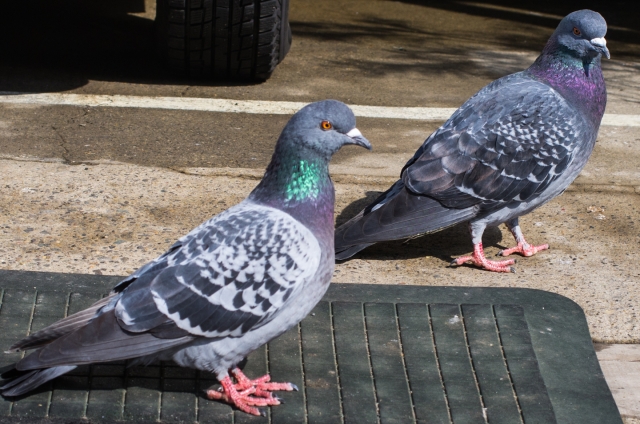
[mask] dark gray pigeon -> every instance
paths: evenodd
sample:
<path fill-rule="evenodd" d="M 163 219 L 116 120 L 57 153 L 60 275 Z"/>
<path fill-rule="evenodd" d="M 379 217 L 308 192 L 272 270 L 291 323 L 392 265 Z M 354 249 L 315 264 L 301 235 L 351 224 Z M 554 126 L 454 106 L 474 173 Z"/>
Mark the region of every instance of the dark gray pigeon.
<path fill-rule="evenodd" d="M 371 149 L 371 145 L 355 127 L 355 116 L 344 103 L 328 100 L 308 105 L 293 116 L 284 129 L 276 145 L 275 152 L 261 182 L 244 201 L 203 223 L 170 247 L 167 252 L 141 268 L 117 285 L 109 296 L 86 310 L 65 318 L 13 345 L 11 351 L 38 349 L 14 365 L 15 369 L 3 374 L 2 396 L 19 396 L 82 364 L 131 359 L 133 365 L 144 365 L 161 360 L 174 360 L 178 365 L 214 372 L 222 386 L 219 390 L 208 390 L 208 397 L 225 401 L 250 414 L 261 413 L 255 406 L 276 405 L 280 403 L 272 390 L 296 390 L 291 383 L 269 383 L 269 375 L 251 381 L 236 367 L 249 353 L 283 333 L 303 319 L 322 297 L 328 287 L 334 269 L 334 188 L 328 172 L 328 164 L 333 154 L 344 145 L 355 144 Z M 235 378 L 235 383 L 230 379 L 229 370 Z"/>
<path fill-rule="evenodd" d="M 518 218 L 561 194 L 582 170 L 592 152 L 606 104 L 606 89 L 601 70 L 601 55 L 609 56 L 604 37 L 607 29 L 606 23 L 600 14 L 589 10 L 581 10 L 570 14 L 562 20 L 537 59 L 527 70 L 500 78 L 482 89 L 459 108 L 446 123 L 431 135 L 402 169 L 400 180 L 352 219 L 336 230 L 336 258 L 342 260 L 377 242 L 405 238 L 434 232 L 464 222 L 468 222 L 474 248 L 473 254 L 456 259 L 451 264 L 460 265 L 468 262 L 489 270 L 504 272 L 513 271 L 514 260 L 490 261 L 484 257 L 482 236 L 486 227 L 505 223 L 515 237 L 517 247 L 501 251 L 503 256 L 515 253 L 530 256 L 541 250 L 548 249 L 548 245 L 532 246 L 526 242 L 518 223 Z"/>

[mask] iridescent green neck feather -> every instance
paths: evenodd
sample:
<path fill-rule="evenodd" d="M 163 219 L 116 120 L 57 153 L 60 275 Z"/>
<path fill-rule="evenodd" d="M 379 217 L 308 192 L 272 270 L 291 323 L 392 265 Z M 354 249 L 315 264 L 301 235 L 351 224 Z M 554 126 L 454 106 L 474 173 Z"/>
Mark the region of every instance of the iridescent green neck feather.
<path fill-rule="evenodd" d="M 298 202 L 308 200 L 314 200 L 319 197 L 321 186 L 323 181 L 326 177 L 326 164 L 323 166 L 316 162 L 312 162 L 308 160 L 300 159 L 295 167 L 294 165 L 291 176 L 286 183 L 285 194 L 285 200 L 288 202 L 293 201 Z"/>
<path fill-rule="evenodd" d="M 261 182 L 254 190 L 249 197 L 253 201 L 283 210 L 302 221 L 313 220 L 329 221 L 333 224 L 333 211 L 335 195 L 333 185 L 328 172 L 328 159 L 310 149 L 297 147 L 284 149 L 277 148 Z"/>

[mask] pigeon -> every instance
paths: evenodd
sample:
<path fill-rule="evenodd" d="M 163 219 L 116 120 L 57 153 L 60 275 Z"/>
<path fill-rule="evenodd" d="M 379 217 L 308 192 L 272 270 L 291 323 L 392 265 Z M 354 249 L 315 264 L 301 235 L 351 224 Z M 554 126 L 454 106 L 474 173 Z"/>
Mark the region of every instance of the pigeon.
<path fill-rule="evenodd" d="M 604 37 L 607 29 L 606 22 L 599 13 L 582 9 L 563 18 L 534 63 L 526 70 L 503 77 L 487 85 L 463 104 L 444 125 L 430 135 L 403 168 L 398 181 L 358 214 L 336 230 L 335 246 L 337 260 L 344 260 L 376 242 L 414 237 L 435 232 L 460 223 L 468 223 L 473 245 L 473 254 L 455 259 L 450 265 L 457 266 L 467 263 L 495 272 L 513 272 L 515 260 L 491 261 L 485 257 L 481 237 L 487 227 L 506 223 L 518 246 L 499 252 L 503 256 L 518 253 L 527 257 L 550 247 L 546 244 L 537 246 L 527 243 L 519 225 L 519 218 L 561 194 L 578 175 L 592 152 L 606 104 L 606 89 L 601 69 L 601 56 L 610 57 Z"/>
<path fill-rule="evenodd" d="M 371 150 L 371 145 L 356 127 L 354 113 L 344 104 L 333 99 L 306 105 L 290 119 L 278 139 L 272 159 L 261 181 L 245 200 L 201 224 L 170 247 L 165 253 L 142 267 L 116 285 L 110 294 L 87 309 L 61 320 L 13 345 L 9 352 L 36 349 L 4 373 L 0 392 L 7 397 L 22 395 L 79 365 L 100 362 L 130 360 L 129 365 L 146 365 L 159 361 L 173 361 L 179 365 L 215 373 L 221 385 L 220 389 L 207 391 L 208 398 L 226 402 L 249 414 L 265 414 L 256 407 L 280 404 L 280 399 L 271 392 L 277 390 L 298 390 L 292 383 L 272 383 L 268 375 L 250 381 L 237 366 L 251 352 L 298 324 L 321 299 L 328 287 L 334 268 L 334 210 L 335 192 L 328 170 L 330 158 L 344 145 L 358 145 Z"/>

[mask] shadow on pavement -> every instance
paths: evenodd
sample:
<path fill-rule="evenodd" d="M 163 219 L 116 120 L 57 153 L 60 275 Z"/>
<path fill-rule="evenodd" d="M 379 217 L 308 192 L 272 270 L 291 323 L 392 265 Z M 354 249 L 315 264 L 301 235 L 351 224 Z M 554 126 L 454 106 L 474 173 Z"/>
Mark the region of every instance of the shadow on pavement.
<path fill-rule="evenodd" d="M 611 27 L 607 35 L 613 58 L 640 58 L 640 32 L 637 28 L 637 19 L 640 9 L 640 2 L 616 0 L 604 3 L 595 0 L 533 1 L 514 3 L 507 0 L 475 1 L 449 1 L 403 0 L 401 2 L 456 13 L 450 23 L 428 22 L 428 13 L 415 17 L 407 16 L 392 3 L 383 2 L 369 14 L 344 16 L 340 21 L 324 20 L 320 12 L 310 20 L 300 21 L 293 15 L 291 23 L 294 39 L 311 38 L 323 42 L 365 40 L 382 42 L 380 48 L 390 50 L 392 55 L 384 60 L 373 58 L 348 63 L 378 75 L 397 74 L 414 71 L 430 74 L 452 73 L 462 75 L 477 73 L 477 65 L 468 59 L 481 43 L 497 44 L 507 49 L 537 53 L 548 37 L 548 31 L 529 31 L 529 25 L 554 29 L 560 17 L 573 10 L 591 8 L 602 13 Z M 1 4 L 0 25 L 0 91 L 51 92 L 69 90 L 86 85 L 89 80 L 180 85 L 239 86 L 249 84 L 241 81 L 194 81 L 172 75 L 155 55 L 154 23 L 150 15 L 130 15 L 145 11 L 145 0 L 126 0 L 98 1 L 84 0 L 20 2 L 3 0 Z M 467 27 L 468 17 L 508 20 L 509 24 L 490 32 L 482 25 L 475 29 Z M 337 54 L 327 62 L 333 67 L 343 67 L 348 59 Z M 387 17 L 384 11 L 394 9 L 394 18 Z M 525 25 L 520 36 L 517 23 Z M 298 6 L 321 9 L 322 5 Z"/>
<path fill-rule="evenodd" d="M 590 9 L 601 13 L 606 20 L 609 27 L 607 34 L 607 40 L 627 43 L 640 44 L 640 32 L 638 28 L 637 17 L 640 13 L 640 3 L 632 0 L 616 0 L 605 2 L 594 0 L 544 0 L 515 2 L 508 0 L 450 1 L 442 0 L 431 1 L 420 0 L 399 0 L 405 3 L 433 7 L 476 16 L 481 16 L 546 27 L 550 29 L 555 29 L 560 18 L 574 11 L 582 9 Z M 533 47 L 531 46 L 518 46 L 514 43 L 514 47 Z M 637 50 L 633 56 L 640 56 Z M 518 40 L 513 40 L 516 44 Z"/>
<path fill-rule="evenodd" d="M 447 1 L 403 0 L 400 2 L 423 7 L 425 10 L 404 8 L 386 2 L 374 9 L 354 5 L 343 21 L 311 17 L 291 22 L 293 34 L 301 39 L 310 39 L 320 42 L 334 43 L 335 55 L 327 61 L 336 69 L 351 67 L 375 76 L 421 73 L 427 76 L 454 75 L 458 77 L 483 76 L 489 72 L 492 79 L 526 68 L 540 51 L 561 18 L 572 11 L 588 8 L 598 11 L 606 18 L 609 25 L 607 38 L 613 59 L 639 60 L 640 35 L 635 17 L 640 11 L 640 3 L 628 1 L 599 2 L 593 1 L 582 2 L 574 1 L 511 2 L 504 0 L 470 2 L 464 1 Z M 353 52 L 345 51 L 340 42 L 358 45 L 375 45 L 381 54 L 354 59 Z M 478 67 L 478 61 L 493 65 Z M 448 13 L 432 13 L 435 8 Z M 519 53 L 530 52 L 533 58 Z M 385 17 L 385 8 L 389 13 Z"/>

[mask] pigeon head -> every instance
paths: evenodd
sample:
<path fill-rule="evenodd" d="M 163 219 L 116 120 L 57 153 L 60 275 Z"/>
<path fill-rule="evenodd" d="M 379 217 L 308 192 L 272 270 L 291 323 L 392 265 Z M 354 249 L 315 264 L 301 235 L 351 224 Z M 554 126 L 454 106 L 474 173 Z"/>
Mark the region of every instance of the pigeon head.
<path fill-rule="evenodd" d="M 307 105 L 295 114 L 286 125 L 278 142 L 277 150 L 281 147 L 288 149 L 299 149 L 307 152 L 311 155 L 317 154 L 328 159 L 343 146 L 351 144 L 361 146 L 371 150 L 371 145 L 355 126 L 355 117 L 351 109 L 343 103 L 335 100 L 324 100 Z"/>
<path fill-rule="evenodd" d="M 606 45 L 606 41 L 604 37 L 607 31 L 607 26 L 605 20 L 599 13 L 586 9 L 573 12 L 566 16 L 559 24 L 552 37 L 559 45 L 563 47 L 571 54 L 583 59 L 592 59 L 602 55 L 609 59 L 610 55 Z"/>
<path fill-rule="evenodd" d="M 334 192 L 328 169 L 328 164 L 333 154 L 345 145 L 358 145 L 371 150 L 371 145 L 355 126 L 355 116 L 349 107 L 343 103 L 333 100 L 326 100 L 307 105 L 295 114 L 286 125 L 279 138 L 270 164 L 267 168 L 263 179 L 250 196 L 252 200 L 288 211 L 298 218 L 296 212 L 292 212 L 289 208 L 298 208 L 302 204 L 327 204 L 327 217 L 332 219 Z M 309 215 L 306 210 L 300 214 Z"/>
<path fill-rule="evenodd" d="M 551 86 L 562 96 L 585 114 L 591 121 L 594 126 L 599 127 L 605 109 L 607 96 L 605 84 L 601 68 L 601 56 L 610 57 L 604 36 L 607 30 L 606 22 L 599 13 L 589 10 L 580 10 L 570 14 L 563 18 L 544 48 L 541 54 L 526 72 Z"/>

